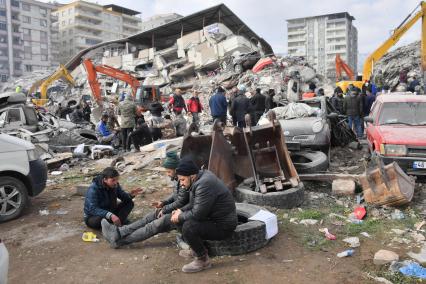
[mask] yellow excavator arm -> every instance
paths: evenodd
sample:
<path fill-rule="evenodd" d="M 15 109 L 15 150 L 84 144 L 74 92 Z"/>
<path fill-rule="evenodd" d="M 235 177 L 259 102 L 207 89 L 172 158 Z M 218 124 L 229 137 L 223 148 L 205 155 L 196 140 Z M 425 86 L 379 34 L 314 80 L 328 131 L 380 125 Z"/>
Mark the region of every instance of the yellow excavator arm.
<path fill-rule="evenodd" d="M 370 80 L 373 70 L 374 65 L 379 59 L 383 57 L 390 48 L 395 45 L 406 32 L 421 18 L 423 18 L 422 29 L 422 62 L 423 70 L 426 70 L 426 53 L 425 43 L 426 29 L 425 19 L 426 11 L 426 2 L 422 1 L 419 5 L 421 9 L 413 17 L 411 12 L 406 18 L 394 31 L 391 37 L 388 39 L 378 48 L 371 54 L 367 58 L 364 63 L 363 72 L 363 81 Z"/>
<path fill-rule="evenodd" d="M 29 94 L 32 94 L 40 85 L 40 91 L 41 95 L 40 99 L 33 99 L 33 103 L 38 106 L 42 106 L 46 104 L 48 101 L 47 94 L 47 90 L 50 85 L 55 81 L 59 79 L 62 79 L 69 83 L 70 85 L 74 86 L 75 82 L 73 78 L 66 68 L 61 64 L 59 68 L 51 75 L 46 79 L 44 80 L 38 81 L 35 83 L 33 85 L 30 89 Z"/>

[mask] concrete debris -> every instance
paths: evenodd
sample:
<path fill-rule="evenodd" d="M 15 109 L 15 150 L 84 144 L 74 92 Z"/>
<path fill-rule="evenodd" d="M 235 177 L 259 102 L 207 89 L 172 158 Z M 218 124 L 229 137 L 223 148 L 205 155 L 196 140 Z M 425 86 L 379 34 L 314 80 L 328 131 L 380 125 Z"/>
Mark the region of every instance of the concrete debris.
<path fill-rule="evenodd" d="M 394 252 L 387 250 L 380 250 L 375 253 L 373 261 L 375 265 L 382 265 L 390 263 L 394 261 L 398 261 L 399 259 L 399 255 Z"/>
<path fill-rule="evenodd" d="M 346 242 L 350 247 L 355 248 L 360 246 L 360 242 L 358 237 L 349 237 L 344 239 L 343 238 L 343 242 Z"/>
<path fill-rule="evenodd" d="M 310 225 L 314 225 L 318 223 L 318 220 L 312 219 L 304 219 L 299 222 L 299 223 L 304 225 L 306 226 Z"/>
<path fill-rule="evenodd" d="M 354 195 L 355 191 L 355 182 L 354 180 L 346 179 L 337 179 L 332 181 L 332 192 L 334 195 L 338 195 L 342 196 L 347 195 Z"/>
<path fill-rule="evenodd" d="M 409 252 L 406 254 L 417 261 L 421 264 L 422 264 L 426 263 L 426 244 L 425 246 L 424 244 L 419 253 Z"/>

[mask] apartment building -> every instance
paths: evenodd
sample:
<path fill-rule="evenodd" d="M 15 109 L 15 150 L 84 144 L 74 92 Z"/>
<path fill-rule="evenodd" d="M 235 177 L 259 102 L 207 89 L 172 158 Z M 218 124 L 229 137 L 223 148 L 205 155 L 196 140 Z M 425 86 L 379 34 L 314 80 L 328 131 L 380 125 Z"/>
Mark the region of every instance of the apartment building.
<path fill-rule="evenodd" d="M 141 20 L 138 16 L 140 12 L 116 5 L 101 5 L 84 1 L 77 1 L 66 5 L 60 6 L 54 14 L 58 17 L 59 33 L 59 43 L 60 61 L 64 63 L 78 52 L 89 47 L 103 42 L 127 37 L 140 32 L 140 26 Z"/>
<path fill-rule="evenodd" d="M 142 21 L 140 27 L 141 25 L 141 32 L 155 28 L 163 25 L 183 17 L 182 15 L 174 13 L 169 13 L 165 14 L 161 14 L 155 15 Z"/>
<path fill-rule="evenodd" d="M 287 39 L 288 54 L 294 56 L 304 56 L 312 66 L 316 69 L 318 73 L 332 80 L 335 80 L 335 60 L 336 54 L 340 54 L 341 58 L 357 73 L 358 35 L 356 27 L 352 23 L 356 19 L 347 12 L 330 14 L 310 17 L 290 19 L 287 20 L 287 25 L 288 41 Z"/>

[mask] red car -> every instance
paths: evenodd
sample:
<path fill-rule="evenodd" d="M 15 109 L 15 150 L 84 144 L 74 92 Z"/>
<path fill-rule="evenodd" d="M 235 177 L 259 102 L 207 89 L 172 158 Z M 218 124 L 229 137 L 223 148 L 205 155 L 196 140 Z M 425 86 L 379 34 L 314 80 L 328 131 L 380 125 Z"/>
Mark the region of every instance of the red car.
<path fill-rule="evenodd" d="M 370 151 L 375 154 L 379 155 L 387 164 L 395 160 L 408 174 L 421 175 L 426 175 L 426 96 L 400 93 L 387 94 L 379 95 L 372 106 L 370 115 L 364 119 L 367 123 L 367 139 Z"/>

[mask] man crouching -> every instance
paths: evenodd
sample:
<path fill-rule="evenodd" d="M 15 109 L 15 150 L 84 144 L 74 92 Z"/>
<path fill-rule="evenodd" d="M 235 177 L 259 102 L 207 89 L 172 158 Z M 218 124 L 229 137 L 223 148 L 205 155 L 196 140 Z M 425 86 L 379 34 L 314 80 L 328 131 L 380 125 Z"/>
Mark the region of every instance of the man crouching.
<path fill-rule="evenodd" d="M 201 271 L 211 267 L 211 265 L 206 248 L 203 243 L 204 240 L 222 240 L 231 236 L 237 225 L 237 218 L 235 202 L 230 191 L 222 181 L 210 171 L 206 170 L 200 170 L 191 159 L 183 158 L 176 169 L 179 181 L 182 187 L 190 191 L 190 197 L 189 206 L 184 211 L 180 209 L 175 210 L 172 214 L 171 221 L 176 224 L 181 224 L 183 237 L 190 247 L 191 251 L 182 251 L 178 254 L 185 257 L 195 257 L 191 263 L 183 266 L 182 271 L 188 273 Z"/>

